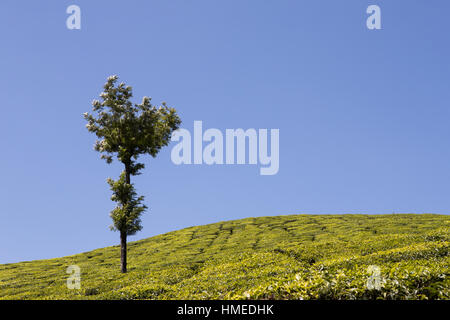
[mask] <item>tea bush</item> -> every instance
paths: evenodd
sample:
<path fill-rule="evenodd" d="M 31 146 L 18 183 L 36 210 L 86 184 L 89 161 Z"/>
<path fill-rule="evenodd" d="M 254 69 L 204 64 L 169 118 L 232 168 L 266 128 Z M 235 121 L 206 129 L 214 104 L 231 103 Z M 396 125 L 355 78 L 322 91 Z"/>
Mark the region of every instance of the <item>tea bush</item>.
<path fill-rule="evenodd" d="M 62 258 L 0 265 L 0 299 L 450 299 L 450 238 L 450 217 L 445 215 L 422 215 L 396 214 L 392 215 L 297 215 L 251 218 L 188 228 L 129 243 L 129 272 L 125 274 L 120 273 L 120 254 L 118 245 Z M 71 289 L 66 286 L 67 275 L 66 270 L 69 265 L 78 265 L 81 270 L 81 289 Z"/>

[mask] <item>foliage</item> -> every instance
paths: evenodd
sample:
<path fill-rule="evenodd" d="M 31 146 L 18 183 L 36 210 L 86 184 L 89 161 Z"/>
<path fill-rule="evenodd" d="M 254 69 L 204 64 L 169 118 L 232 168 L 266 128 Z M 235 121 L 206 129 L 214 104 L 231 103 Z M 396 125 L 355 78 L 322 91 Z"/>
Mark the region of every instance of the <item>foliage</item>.
<path fill-rule="evenodd" d="M 126 86 L 123 82 L 116 86 L 118 77 L 115 75 L 108 78 L 103 91 L 100 95 L 101 101 L 95 99 L 92 103 L 94 114 L 85 113 L 84 117 L 89 122 L 86 126 L 89 131 L 95 133 L 98 138 L 95 144 L 95 150 L 103 153 L 101 157 L 109 163 L 113 161 L 112 157 L 115 153 L 119 161 L 129 166 L 131 176 L 137 174 L 144 168 L 144 164 L 135 161 L 140 154 L 149 154 L 154 158 L 163 146 L 169 143 L 172 132 L 178 128 L 181 122 L 174 108 L 168 108 L 165 102 L 158 108 L 150 104 L 151 99 L 145 96 L 140 104 L 134 104 L 129 100 L 132 96 L 132 86 Z"/>
<path fill-rule="evenodd" d="M 134 234 L 142 229 L 140 216 L 142 212 L 146 210 L 146 206 L 141 203 L 144 200 L 144 196 L 137 197 L 133 184 L 126 183 L 125 173 L 123 171 L 119 180 L 115 181 L 110 178 L 106 179 L 113 193 L 111 200 L 119 203 L 119 205 L 112 211 L 110 215 L 114 223 L 111 227 L 112 230 L 117 231 L 124 230 L 128 236 Z"/>
<path fill-rule="evenodd" d="M 0 299 L 450 299 L 450 217 L 445 215 L 397 215 L 298 215 L 251 218 L 188 228 L 129 243 L 130 257 L 128 274 L 121 274 L 115 267 L 119 258 L 117 247 L 109 247 L 62 258 L 0 265 Z M 74 264 L 81 267 L 81 290 L 71 290 L 66 287 L 67 267 Z M 370 277 L 371 266 L 380 267 L 380 288 L 369 288 L 367 284 Z"/>
<path fill-rule="evenodd" d="M 133 186 L 130 182 L 130 175 L 139 175 L 141 170 L 145 168 L 145 164 L 137 162 L 138 157 L 143 154 L 149 154 L 154 158 L 163 146 L 168 145 L 172 132 L 178 128 L 181 122 L 174 108 L 170 108 L 164 103 L 158 108 L 151 105 L 149 97 L 143 97 L 142 102 L 134 105 L 130 100 L 132 96 L 132 87 L 122 82 L 117 85 L 118 75 L 108 77 L 103 91 L 100 95 L 101 101 L 97 100 L 92 101 L 93 114 L 84 113 L 84 117 L 88 122 L 86 126 L 89 131 L 95 133 L 98 139 L 95 144 L 94 149 L 102 154 L 101 158 L 110 164 L 113 160 L 113 155 L 116 155 L 118 160 L 123 163 L 125 168 L 121 175 L 119 180 L 115 181 L 111 179 L 107 180 L 113 192 L 112 200 L 118 202 L 118 206 L 110 213 L 113 220 L 113 229 L 124 232 L 130 236 L 141 229 L 140 214 L 147 208 L 141 204 L 143 197 L 137 198 Z"/>

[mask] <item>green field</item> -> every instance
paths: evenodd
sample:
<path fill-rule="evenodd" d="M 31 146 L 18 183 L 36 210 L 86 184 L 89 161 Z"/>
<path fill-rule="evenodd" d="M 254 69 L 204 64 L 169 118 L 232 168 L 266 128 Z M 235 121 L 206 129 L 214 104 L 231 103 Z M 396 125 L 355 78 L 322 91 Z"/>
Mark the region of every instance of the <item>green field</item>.
<path fill-rule="evenodd" d="M 0 299 L 450 299 L 450 256 L 449 252 L 450 216 L 426 214 L 422 215 L 395 214 L 391 215 L 297 215 L 251 218 L 188 228 L 129 243 L 129 273 L 120 274 L 120 253 L 117 245 L 67 257 L 0 265 Z M 66 284 L 68 265 L 78 265 L 81 269 L 81 289 L 68 289 Z M 372 270 L 379 270 L 376 288 L 367 288 L 368 281 L 373 284 L 374 274 Z"/>

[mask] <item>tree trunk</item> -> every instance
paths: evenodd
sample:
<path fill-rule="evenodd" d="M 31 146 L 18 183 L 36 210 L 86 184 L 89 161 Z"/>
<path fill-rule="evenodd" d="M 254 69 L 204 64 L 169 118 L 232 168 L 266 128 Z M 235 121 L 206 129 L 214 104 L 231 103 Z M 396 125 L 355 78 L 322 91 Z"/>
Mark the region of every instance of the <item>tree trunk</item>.
<path fill-rule="evenodd" d="M 121 248 L 121 272 L 126 274 L 127 270 L 127 231 L 125 230 L 120 232 Z M 130 185 L 130 161 L 125 162 L 125 167 L 126 183 Z"/>
<path fill-rule="evenodd" d="M 129 184 L 131 183 L 130 178 L 130 165 L 128 161 L 125 165 L 125 171 L 126 179 L 126 183 Z"/>
<path fill-rule="evenodd" d="M 120 234 L 121 246 L 121 271 L 122 273 L 126 273 L 127 271 L 127 236 L 126 232 L 122 232 L 121 230 Z"/>

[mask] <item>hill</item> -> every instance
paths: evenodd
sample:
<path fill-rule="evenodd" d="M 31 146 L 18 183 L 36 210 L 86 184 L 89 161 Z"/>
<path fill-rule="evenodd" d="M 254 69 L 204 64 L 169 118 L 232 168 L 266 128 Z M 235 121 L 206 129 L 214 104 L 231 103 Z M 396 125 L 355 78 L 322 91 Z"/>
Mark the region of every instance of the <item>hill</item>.
<path fill-rule="evenodd" d="M 120 253 L 117 245 L 67 257 L 0 265 L 0 299 L 257 299 L 450 299 L 450 256 L 449 252 L 450 216 L 426 214 L 422 215 L 397 214 L 393 215 L 297 215 L 251 218 L 188 228 L 129 243 L 129 273 L 120 274 Z M 78 265 L 81 269 L 81 289 L 69 290 L 66 285 L 68 265 Z"/>

